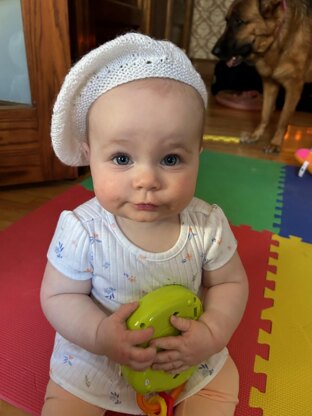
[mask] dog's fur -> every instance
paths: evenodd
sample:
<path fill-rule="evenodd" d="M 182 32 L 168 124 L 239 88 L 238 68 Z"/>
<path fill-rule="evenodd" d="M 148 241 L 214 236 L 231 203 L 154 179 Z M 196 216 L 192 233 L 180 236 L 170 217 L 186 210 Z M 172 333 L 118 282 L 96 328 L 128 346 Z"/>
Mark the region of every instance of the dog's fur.
<path fill-rule="evenodd" d="M 212 53 L 219 58 L 227 61 L 229 66 L 238 64 L 244 60 L 254 64 L 263 81 L 263 101 L 261 121 L 255 131 L 243 140 L 250 143 L 258 140 L 263 137 L 275 107 L 276 99 L 280 85 L 285 88 L 285 101 L 275 133 L 265 151 L 270 152 L 279 151 L 290 119 L 300 98 L 304 83 L 312 81 L 312 0 L 234 0 L 226 16 L 226 27 L 224 32 L 213 48 Z"/>

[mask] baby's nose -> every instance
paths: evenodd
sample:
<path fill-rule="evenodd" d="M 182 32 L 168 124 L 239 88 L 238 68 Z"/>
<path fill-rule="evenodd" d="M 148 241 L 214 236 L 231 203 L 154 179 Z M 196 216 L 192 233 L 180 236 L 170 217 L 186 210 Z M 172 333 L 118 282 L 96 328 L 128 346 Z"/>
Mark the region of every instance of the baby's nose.
<path fill-rule="evenodd" d="M 138 170 L 133 182 L 134 187 L 138 189 L 145 189 L 150 190 L 159 189 L 160 185 L 159 175 L 157 174 L 156 170 L 151 167 L 143 167 Z"/>

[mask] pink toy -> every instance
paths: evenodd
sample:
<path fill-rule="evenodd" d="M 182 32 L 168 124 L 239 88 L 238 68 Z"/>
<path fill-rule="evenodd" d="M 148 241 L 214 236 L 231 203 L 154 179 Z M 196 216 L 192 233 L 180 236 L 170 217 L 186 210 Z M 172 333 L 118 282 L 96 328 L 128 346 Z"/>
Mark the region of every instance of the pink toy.
<path fill-rule="evenodd" d="M 302 148 L 297 150 L 295 154 L 295 158 L 302 164 L 300 169 L 297 176 L 301 177 L 303 176 L 306 170 L 308 170 L 312 175 L 312 149 Z"/>

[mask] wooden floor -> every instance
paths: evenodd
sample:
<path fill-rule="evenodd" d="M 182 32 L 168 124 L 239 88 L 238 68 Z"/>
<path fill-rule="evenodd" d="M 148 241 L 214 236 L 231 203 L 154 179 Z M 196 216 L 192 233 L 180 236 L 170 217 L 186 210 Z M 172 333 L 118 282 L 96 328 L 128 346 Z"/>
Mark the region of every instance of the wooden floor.
<path fill-rule="evenodd" d="M 265 146 L 269 141 L 273 134 L 280 112 L 276 111 L 272 118 L 267 137 L 257 143 L 251 144 L 235 144 L 220 142 L 207 142 L 206 147 L 212 150 L 263 159 L 268 159 L 283 162 L 292 165 L 299 165 L 294 156 L 296 149 L 305 147 L 312 148 L 312 113 L 298 112 L 292 117 L 280 154 L 266 154 L 263 150 Z M 253 112 L 236 110 L 223 107 L 214 101 L 214 97 L 210 97 L 210 102 L 206 124 L 205 132 L 214 135 L 219 135 L 240 137 L 243 133 L 252 131 L 258 124 L 260 117 L 260 112 Z"/>
<path fill-rule="evenodd" d="M 250 145 L 228 143 L 221 141 L 215 142 L 211 141 L 205 142 L 205 147 L 212 150 L 264 159 L 270 159 L 296 165 L 294 153 L 297 148 L 304 147 L 312 148 L 312 113 L 296 113 L 291 121 L 291 125 L 287 136 L 279 155 L 268 155 L 263 152 L 265 141 Z M 7 227 L 29 212 L 51 199 L 82 179 L 82 177 L 75 181 L 66 181 L 54 183 L 24 186 L 17 186 L 0 189 L 0 230 Z M 259 112 L 250 112 L 234 110 L 223 107 L 217 104 L 212 96 L 210 100 L 209 108 L 207 112 L 207 119 L 205 133 L 213 135 L 239 137 L 243 132 L 252 130 L 256 125 L 260 116 Z M 28 414 L 19 410 L 0 400 L 0 416 L 25 416 Z M 278 114 L 276 114 L 272 123 L 272 130 L 277 118 Z"/>

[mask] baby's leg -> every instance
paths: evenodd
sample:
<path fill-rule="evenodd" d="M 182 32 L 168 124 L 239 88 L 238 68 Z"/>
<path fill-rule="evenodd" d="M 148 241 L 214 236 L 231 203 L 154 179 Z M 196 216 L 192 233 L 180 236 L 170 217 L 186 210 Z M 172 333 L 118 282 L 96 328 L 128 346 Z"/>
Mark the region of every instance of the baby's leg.
<path fill-rule="evenodd" d="M 45 402 L 42 411 L 41 416 L 105 416 L 105 410 L 93 405 L 86 402 L 73 395 L 62 388 L 55 383 L 51 379 L 48 384 L 45 398 Z"/>
<path fill-rule="evenodd" d="M 213 380 L 209 384 L 196 394 L 185 400 L 176 407 L 174 415 L 177 416 L 233 416 L 238 402 L 239 380 L 238 372 L 233 360 L 229 357 L 224 366 Z"/>

